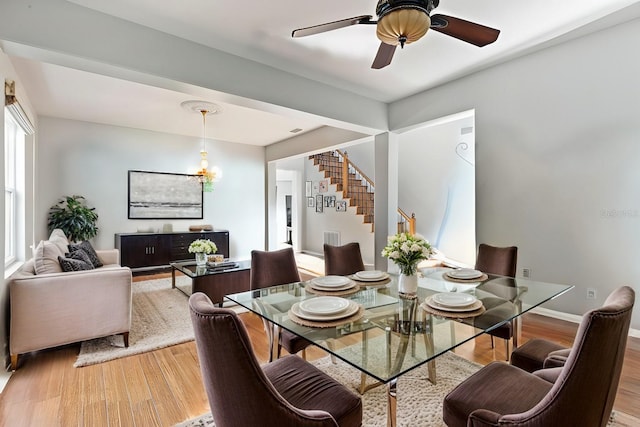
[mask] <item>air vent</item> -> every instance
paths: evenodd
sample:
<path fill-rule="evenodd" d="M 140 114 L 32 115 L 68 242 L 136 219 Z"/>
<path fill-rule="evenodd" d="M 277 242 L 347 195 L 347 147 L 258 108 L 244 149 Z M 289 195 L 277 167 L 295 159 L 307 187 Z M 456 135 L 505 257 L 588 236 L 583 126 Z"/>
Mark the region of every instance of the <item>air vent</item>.
<path fill-rule="evenodd" d="M 295 129 L 290 130 L 290 133 L 297 133 L 302 131 L 304 129 L 299 128 L 295 128 Z"/>
<path fill-rule="evenodd" d="M 461 128 L 461 135 L 469 134 L 473 132 L 473 127 L 465 127 Z"/>

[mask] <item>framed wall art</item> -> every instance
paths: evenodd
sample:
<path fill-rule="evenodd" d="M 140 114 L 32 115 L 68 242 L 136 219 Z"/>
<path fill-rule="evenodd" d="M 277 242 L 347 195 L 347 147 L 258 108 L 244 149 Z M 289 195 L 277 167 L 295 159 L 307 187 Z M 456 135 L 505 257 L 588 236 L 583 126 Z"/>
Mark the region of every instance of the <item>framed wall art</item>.
<path fill-rule="evenodd" d="M 312 181 L 306 181 L 305 192 L 306 197 L 311 197 L 312 195 Z"/>
<path fill-rule="evenodd" d="M 203 219 L 203 192 L 202 185 L 198 180 L 196 175 L 173 173 L 128 170 L 128 219 Z"/>
<path fill-rule="evenodd" d="M 319 192 L 322 193 L 327 192 L 328 190 L 328 180 L 321 180 L 319 183 Z"/>
<path fill-rule="evenodd" d="M 344 200 L 340 200 L 342 201 L 338 201 L 336 205 L 336 211 L 339 212 L 346 212 L 347 210 L 347 202 Z"/>
<path fill-rule="evenodd" d="M 323 195 L 319 194 L 317 195 L 316 196 L 316 203 L 315 205 L 317 214 L 318 213 L 322 213 L 323 211 Z"/>
<path fill-rule="evenodd" d="M 307 197 L 307 207 L 315 207 L 315 198 L 313 197 Z"/>

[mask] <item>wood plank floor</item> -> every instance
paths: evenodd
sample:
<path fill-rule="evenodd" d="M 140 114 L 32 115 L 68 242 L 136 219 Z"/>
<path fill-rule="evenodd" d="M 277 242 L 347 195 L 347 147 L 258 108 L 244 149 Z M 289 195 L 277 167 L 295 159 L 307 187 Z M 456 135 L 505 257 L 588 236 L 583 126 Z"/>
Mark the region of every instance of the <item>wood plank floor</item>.
<path fill-rule="evenodd" d="M 82 368 L 72 368 L 80 348 L 78 344 L 32 353 L 21 357 L 19 369 L 13 374 L 0 398 L 0 426 L 89 426 L 93 427 L 110 426 L 170 426 L 210 411 L 201 380 L 194 341 L 159 350 Z M 623 371 L 614 409 L 624 413 L 620 418 L 623 425 L 632 426 L 640 425 L 640 339 L 629 338 Z M 565 345 L 571 345 L 578 325 L 531 314 L 523 316 L 523 342 L 533 337 L 541 337 L 553 340 Z M 498 341 L 495 350 L 491 349 L 489 336 L 483 336 L 460 347 L 457 351 L 459 355 L 482 364 L 504 359 L 504 346 Z M 248 329 L 258 360 L 266 362 L 268 355 L 267 343 L 261 320 L 253 314 L 248 313 L 240 315 Z M 327 355 L 321 350 L 312 347 L 308 352 L 308 360 Z"/>

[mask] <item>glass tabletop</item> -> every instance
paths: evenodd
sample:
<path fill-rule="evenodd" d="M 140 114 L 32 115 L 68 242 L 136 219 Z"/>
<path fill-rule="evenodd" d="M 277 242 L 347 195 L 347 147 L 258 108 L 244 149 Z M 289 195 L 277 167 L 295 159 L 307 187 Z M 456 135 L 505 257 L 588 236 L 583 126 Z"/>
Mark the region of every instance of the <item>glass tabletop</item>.
<path fill-rule="evenodd" d="M 386 383 L 483 333 L 495 328 L 548 301 L 570 290 L 573 286 L 491 275 L 483 282 L 461 281 L 452 281 L 444 274 L 452 269 L 432 268 L 419 275 L 419 286 L 416 296 L 399 295 L 396 275 L 391 275 L 387 285 L 374 285 L 359 281 L 360 288 L 356 293 L 342 297 L 363 306 L 363 316 L 355 320 L 335 321 L 329 326 L 318 322 L 315 326 L 305 326 L 295 322 L 289 314 L 292 307 L 296 310 L 303 301 L 318 297 L 314 290 L 309 288 L 311 282 L 300 282 L 230 295 L 226 297 L 276 325 L 311 341 L 318 346 L 381 382 Z M 456 318 L 465 311 L 449 312 L 434 311 L 426 303 L 426 299 L 443 292 L 470 295 L 483 304 L 485 313 L 472 317 Z"/>
<path fill-rule="evenodd" d="M 234 260 L 226 259 L 222 262 L 218 263 L 208 263 L 205 265 L 197 265 L 194 260 L 187 260 L 170 262 L 171 267 L 192 278 L 214 274 L 250 269 L 251 265 L 251 260 Z"/>

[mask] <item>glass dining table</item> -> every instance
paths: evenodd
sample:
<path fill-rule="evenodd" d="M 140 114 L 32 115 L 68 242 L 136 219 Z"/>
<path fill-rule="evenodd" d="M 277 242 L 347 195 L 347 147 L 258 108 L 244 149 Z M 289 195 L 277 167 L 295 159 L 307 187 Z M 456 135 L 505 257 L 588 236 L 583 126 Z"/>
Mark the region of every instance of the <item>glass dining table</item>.
<path fill-rule="evenodd" d="M 284 329 L 308 340 L 328 353 L 361 371 L 360 393 L 383 383 L 387 389 L 387 426 L 396 426 L 397 378 L 410 371 L 426 364 L 428 379 L 433 383 L 437 382 L 436 361 L 439 356 L 482 334 L 512 321 L 514 326 L 514 342 L 518 342 L 520 331 L 520 315 L 569 291 L 574 286 L 535 281 L 530 279 L 485 275 L 477 280 L 453 280 L 448 274 L 452 269 L 437 267 L 423 270 L 418 276 L 418 292 L 408 296 L 398 292 L 396 275 L 390 274 L 383 282 L 356 281 L 358 287 L 348 292 L 340 292 L 352 305 L 356 304 L 360 307 L 355 316 L 326 323 L 301 320 L 294 312 L 299 314 L 299 306 L 308 300 L 319 296 L 311 281 L 286 284 L 252 291 L 226 295 L 226 298 L 242 306 L 266 320 L 271 326 L 271 356 L 275 357 L 279 333 Z M 483 302 L 477 316 L 466 315 L 465 311 L 453 311 L 434 309 L 437 305 L 432 302 L 437 294 Z"/>

